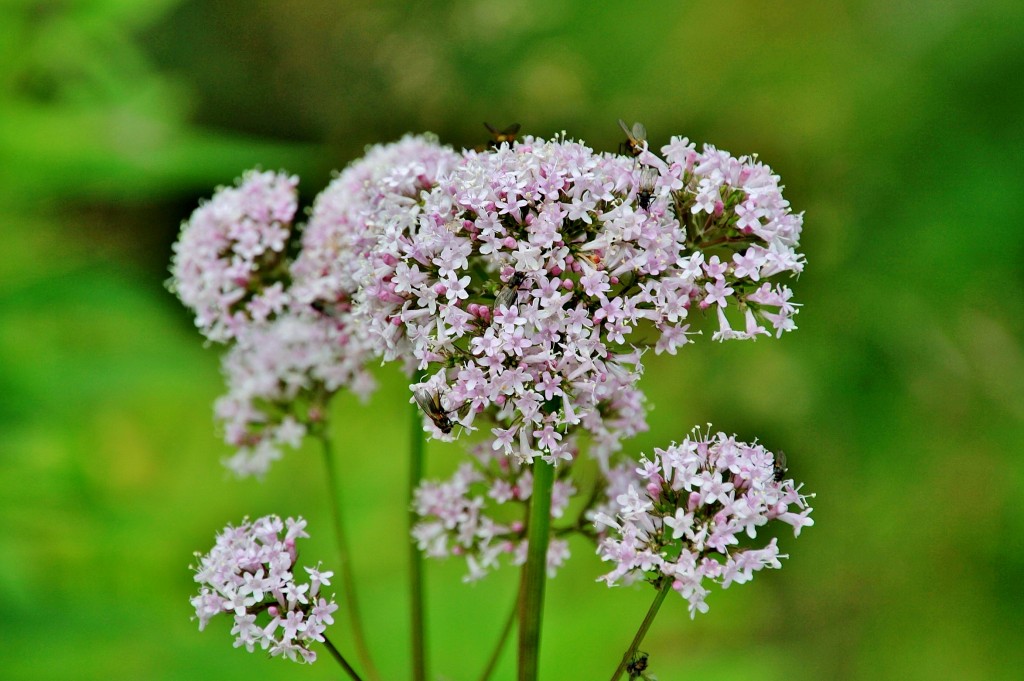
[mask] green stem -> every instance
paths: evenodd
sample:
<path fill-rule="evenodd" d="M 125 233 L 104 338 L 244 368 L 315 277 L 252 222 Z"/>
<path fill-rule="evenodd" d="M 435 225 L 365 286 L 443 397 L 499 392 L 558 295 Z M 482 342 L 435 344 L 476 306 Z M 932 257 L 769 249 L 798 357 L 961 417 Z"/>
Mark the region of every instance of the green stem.
<path fill-rule="evenodd" d="M 353 573 L 351 559 L 341 506 L 341 496 L 332 445 L 325 425 L 318 434 L 322 446 L 330 491 L 329 495 L 337 546 L 340 578 L 357 656 L 367 672 L 370 679 L 376 681 L 380 678 L 369 651 L 364 634 Z"/>
<path fill-rule="evenodd" d="M 550 531 L 550 513 L 554 471 L 553 465 L 538 458 L 533 463 L 533 484 L 528 521 L 528 543 L 527 560 L 523 567 L 519 613 L 518 681 L 534 681 L 538 678 L 541 620 L 546 574 L 547 553 Z"/>
<path fill-rule="evenodd" d="M 362 681 L 361 678 L 349 664 L 333 644 L 324 636 L 323 644 L 343 669 L 353 681 Z"/>
<path fill-rule="evenodd" d="M 611 681 L 617 681 L 626 669 L 642 642 L 646 634 L 653 622 L 667 594 L 671 590 L 672 580 L 664 576 L 655 598 L 628 648 L 611 678 Z"/>
<path fill-rule="evenodd" d="M 500 658 L 509 637 L 518 612 L 519 602 L 519 595 L 517 592 L 517 597 L 510 612 L 496 645 L 488 661 L 486 666 L 480 676 L 478 681 L 488 681 L 496 666 Z"/>
<path fill-rule="evenodd" d="M 413 661 L 413 681 L 426 681 L 427 671 L 424 617 L 423 561 L 421 553 L 411 537 L 411 531 L 417 520 L 413 505 L 414 494 L 422 479 L 424 451 L 423 425 L 421 411 L 417 405 L 413 403 L 412 410 L 408 496 L 407 500 L 409 531 L 408 539 L 409 543 L 412 653 Z M 416 381 L 422 380 L 419 376 Z"/>

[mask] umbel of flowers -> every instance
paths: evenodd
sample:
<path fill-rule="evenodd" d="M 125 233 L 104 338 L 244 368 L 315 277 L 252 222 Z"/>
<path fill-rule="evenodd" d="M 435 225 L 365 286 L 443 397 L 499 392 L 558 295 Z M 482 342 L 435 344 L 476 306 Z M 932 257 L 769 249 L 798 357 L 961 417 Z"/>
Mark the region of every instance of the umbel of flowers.
<path fill-rule="evenodd" d="M 717 340 L 750 338 L 793 329 L 789 289 L 764 281 L 772 275 L 802 270 L 802 257 L 794 251 L 802 223 L 782 197 L 776 175 L 755 159 L 737 159 L 709 147 L 699 154 L 688 140 L 675 138 L 664 150 L 664 160 L 645 150 L 638 158 L 596 153 L 578 141 L 527 139 L 486 152 L 464 152 L 462 162 L 421 197 L 419 207 L 388 223 L 371 256 L 374 268 L 357 300 L 368 327 L 382 342 L 385 360 L 411 354 L 431 377 L 412 389 L 433 395 L 446 417 L 470 430 L 479 414 L 487 414 L 496 447 L 526 463 L 539 456 L 548 461 L 572 460 L 575 442 L 571 435 L 581 427 L 594 438 L 590 453 L 604 463 L 624 439 L 646 428 L 640 396 L 620 399 L 636 385 L 644 349 L 673 353 L 688 341 L 690 310 L 714 307 L 720 324 Z M 434 437 L 447 436 L 448 427 L 435 429 Z M 617 419 L 614 428 L 605 427 L 609 414 Z"/>
<path fill-rule="evenodd" d="M 201 585 L 200 592 L 192 601 L 201 630 L 218 614 L 231 614 L 234 623 L 231 632 L 235 637 L 235 647 L 244 647 L 251 653 L 257 646 L 275 656 L 280 655 L 295 661 L 314 662 L 317 654 L 309 647 L 312 642 L 325 642 L 323 634 L 338 607 L 331 596 L 329 600 L 320 595 L 320 586 L 329 586 L 333 573 L 304 566 L 307 582 L 300 582 L 295 573 L 297 554 L 294 540 L 307 537 L 304 519 L 282 519 L 271 514 L 251 522 L 246 519 L 237 527 L 228 526 L 217 536 L 215 546 L 206 554 L 197 554 L 200 563 L 196 568 L 195 581 Z"/>
<path fill-rule="evenodd" d="M 426 434 L 447 441 L 468 434 L 472 456 L 448 480 L 420 482 L 415 472 L 408 502 L 417 519 L 409 531 L 425 556 L 463 556 L 470 580 L 479 579 L 504 562 L 523 566 L 524 604 L 520 609 L 520 679 L 535 679 L 543 574 L 553 575 L 569 556 L 567 534 L 578 533 L 594 540 L 598 554 L 613 567 L 602 579 L 610 585 L 645 580 L 659 590 L 645 627 L 670 589 L 687 599 L 691 615 L 707 610 L 708 585 L 743 583 L 760 569 L 781 566 L 776 540 L 755 544 L 759 529 L 775 519 L 799 529 L 811 523 L 807 500 L 771 451 L 723 435 L 695 434 L 638 462 L 622 453 L 625 440 L 646 429 L 646 400 L 639 386 L 646 352 L 677 354 L 710 318 L 712 340 L 752 340 L 792 331 L 797 307 L 783 278 L 801 273 L 805 261 L 798 250 L 803 215 L 791 211 L 777 176 L 755 157 L 738 157 L 676 137 L 656 153 L 635 139 L 628 155 L 597 152 L 562 135 L 549 140 L 530 137 L 496 144 L 484 151 L 455 151 L 424 135 L 372 147 L 317 196 L 304 223 L 298 222 L 297 177 L 251 170 L 234 187 L 222 188 L 192 215 L 175 246 L 170 287 L 194 313 L 196 325 L 209 340 L 228 346 L 221 363 L 229 391 L 216 402 L 216 414 L 235 453 L 225 463 L 239 475 L 264 476 L 285 445 L 296 448 L 308 434 L 327 442 L 326 420 L 334 393 L 347 388 L 366 400 L 375 387 L 367 365 L 395 361 L 412 378 L 409 397 Z M 268 517 L 225 529 L 196 571 L 201 593 L 192 600 L 202 627 L 219 612 L 233 615 L 236 646 L 305 661 L 316 659 L 310 643 L 322 642 L 353 678 L 360 678 L 323 634 L 337 605 L 318 596 L 331 574 L 306 567 L 309 584 L 296 583 L 294 540 L 305 535 L 303 522 Z M 361 637 L 340 516 L 336 506 L 339 558 L 357 647 Z M 598 477 L 569 519 L 566 511 L 580 490 L 573 470 L 585 453 Z M 414 679 L 427 678 L 422 652 L 418 652 L 414 619 Z M 626 670 L 646 629 L 642 627 L 615 676 Z M 378 677 L 367 654 L 358 651 L 370 678 Z"/>
<path fill-rule="evenodd" d="M 602 559 L 614 563 L 614 569 L 602 577 L 609 585 L 645 579 L 653 583 L 666 579 L 688 602 L 691 616 L 708 610 L 706 582 L 715 582 L 726 588 L 732 584 L 748 582 L 757 570 L 781 567 L 776 538 L 759 548 L 746 545 L 746 540 L 756 539 L 758 530 L 774 519 L 792 526 L 797 537 L 802 527 L 813 524 L 807 502 L 792 479 L 785 478 L 784 464 L 762 445 L 737 442 L 734 436 L 702 434 L 696 429 L 690 438 L 641 459 L 634 478 L 607 509 L 595 513 L 594 519 L 601 536 L 598 552 Z"/>

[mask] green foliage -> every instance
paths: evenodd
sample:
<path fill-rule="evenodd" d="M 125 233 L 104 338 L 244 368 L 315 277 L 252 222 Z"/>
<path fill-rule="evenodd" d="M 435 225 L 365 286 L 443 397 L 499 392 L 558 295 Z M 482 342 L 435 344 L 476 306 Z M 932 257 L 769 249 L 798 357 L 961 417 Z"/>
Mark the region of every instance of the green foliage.
<path fill-rule="evenodd" d="M 546 136 L 563 129 L 609 151 L 621 141 L 616 119 L 642 120 L 656 145 L 679 133 L 739 153 L 756 151 L 784 177 L 793 206 L 806 211 L 807 272 L 796 285 L 800 330 L 781 341 L 718 345 L 706 340 L 651 365 L 644 383 L 653 403 L 652 429 L 630 445 L 647 451 L 706 422 L 786 450 L 792 473 L 818 494 L 814 526 L 796 542 L 784 537 L 785 570 L 710 597 L 711 612 L 692 622 L 670 596 L 643 646 L 658 679 L 1014 678 L 1024 659 L 1017 594 L 1023 574 L 1024 333 L 1022 207 L 1024 142 L 1020 3 L 752 3 L 366 2 L 16 1 L 0 6 L 0 235 L 0 447 L 1 599 L 0 647 L 5 679 L 334 678 L 327 662 L 304 670 L 230 649 L 226 626 L 200 634 L 189 620 L 190 555 L 209 546 L 217 529 L 248 514 L 304 514 L 311 524 L 310 555 L 331 563 L 329 516 L 317 451 L 290 453 L 262 483 L 229 480 L 217 461 L 227 453 L 211 426 L 210 404 L 221 388 L 215 348 L 205 349 L 163 284 L 169 241 L 198 198 L 255 164 L 300 172 L 310 195 L 366 144 L 429 129 L 456 145 L 485 142 L 483 120 Z M 334 428 L 349 508 L 368 634 L 387 678 L 405 678 L 404 509 L 393 502 L 404 481 L 407 393 L 402 377 L 384 370 L 381 391 L 366 408 L 347 396 L 336 404 Z M 570 567 L 549 587 L 541 664 L 547 678 L 600 678 L 612 672 L 654 594 L 638 588 L 609 590 L 592 581 L 601 568 L 585 543 L 575 542 Z M 468 679 L 481 668 L 512 604 L 516 576 L 507 572 L 466 587 L 457 562 L 427 565 L 432 667 Z M 428 475 L 450 471 L 458 450 L 431 445 Z M 511 647 L 494 678 L 511 676 Z"/>

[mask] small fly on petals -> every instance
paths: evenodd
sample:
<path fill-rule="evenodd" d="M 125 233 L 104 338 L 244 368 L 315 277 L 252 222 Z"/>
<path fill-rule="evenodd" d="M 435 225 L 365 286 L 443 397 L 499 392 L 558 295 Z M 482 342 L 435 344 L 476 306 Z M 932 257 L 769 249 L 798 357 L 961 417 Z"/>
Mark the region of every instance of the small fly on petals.
<path fill-rule="evenodd" d="M 657 169 L 649 166 L 644 166 L 640 172 L 637 197 L 638 203 L 643 210 L 648 210 L 653 199 L 659 174 Z"/>
<path fill-rule="evenodd" d="M 516 272 L 511 275 L 506 285 L 497 293 L 492 309 L 493 313 L 499 311 L 502 307 L 507 308 L 513 307 L 517 301 L 519 289 L 526 277 L 524 273 Z"/>
<path fill-rule="evenodd" d="M 445 434 L 450 434 L 454 426 L 453 422 L 450 418 L 450 414 L 457 414 L 461 419 L 471 406 L 469 402 L 462 405 L 459 409 L 445 410 L 441 402 L 440 393 L 423 389 L 417 389 L 414 394 L 415 402 L 440 431 Z"/>
<path fill-rule="evenodd" d="M 780 450 L 776 453 L 773 464 L 773 479 L 777 482 L 781 482 L 788 471 L 787 462 L 787 458 L 784 452 Z"/>

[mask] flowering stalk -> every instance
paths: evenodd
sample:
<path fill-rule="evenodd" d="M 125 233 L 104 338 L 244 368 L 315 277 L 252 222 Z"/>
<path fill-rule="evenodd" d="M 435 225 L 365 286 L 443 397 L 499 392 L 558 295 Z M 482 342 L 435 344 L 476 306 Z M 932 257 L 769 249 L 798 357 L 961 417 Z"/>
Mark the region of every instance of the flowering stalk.
<path fill-rule="evenodd" d="M 318 436 L 322 445 L 329 486 L 329 497 L 336 537 L 341 584 L 346 602 L 356 652 L 370 679 L 376 680 L 380 678 L 367 646 L 361 620 L 347 537 L 343 520 L 337 474 L 330 440 L 325 424 L 319 429 Z M 327 643 L 328 648 L 336 659 L 340 657 L 331 644 Z M 347 663 L 342 662 L 342 666 L 348 670 Z"/>
<path fill-rule="evenodd" d="M 617 681 L 626 669 L 630 662 L 634 657 L 646 634 L 653 622 L 665 598 L 672 586 L 672 579 L 663 578 L 662 583 L 644 619 L 636 633 L 629 647 L 626 651 L 612 676 L 610 681 Z"/>
<path fill-rule="evenodd" d="M 353 681 L 362 681 L 361 678 L 337 649 L 325 635 L 324 637 L 323 644 L 343 669 Z"/>
<path fill-rule="evenodd" d="M 533 463 L 533 484 L 532 497 L 528 519 L 528 546 L 527 559 L 523 569 L 519 608 L 520 621 L 518 659 L 519 663 L 518 674 L 519 681 L 536 681 L 538 674 L 541 619 L 546 576 L 547 553 L 550 530 L 550 511 L 554 473 L 554 465 L 538 457 Z"/>
<path fill-rule="evenodd" d="M 427 677 L 424 616 L 423 571 L 422 555 L 415 541 L 409 541 L 410 574 L 410 595 L 413 678 L 417 681 L 425 681 Z M 415 493 L 422 480 L 423 474 L 423 455 L 424 445 L 422 416 L 419 407 L 413 404 L 412 412 L 408 494 L 407 503 L 410 533 L 419 519 L 414 506 Z"/>

